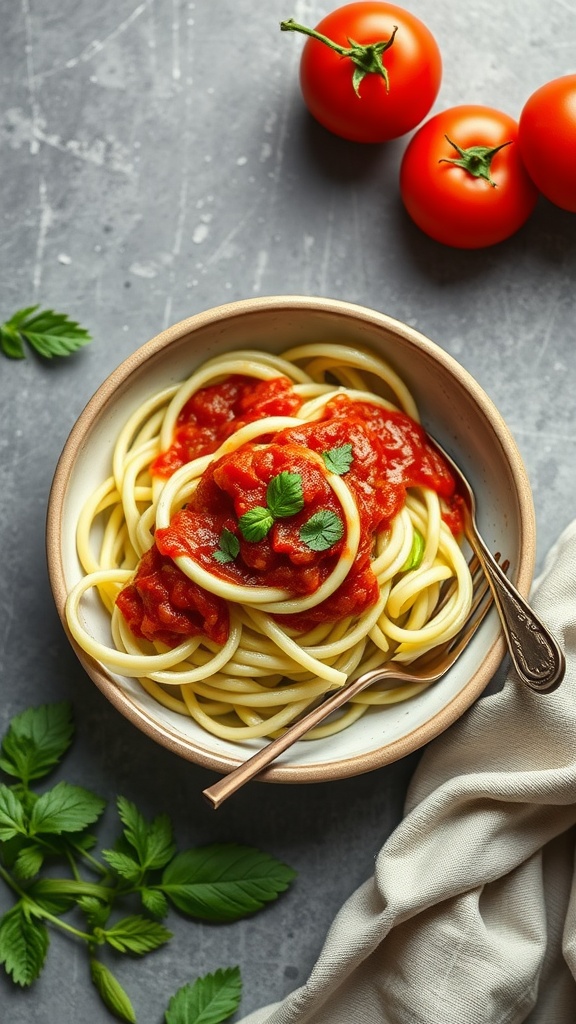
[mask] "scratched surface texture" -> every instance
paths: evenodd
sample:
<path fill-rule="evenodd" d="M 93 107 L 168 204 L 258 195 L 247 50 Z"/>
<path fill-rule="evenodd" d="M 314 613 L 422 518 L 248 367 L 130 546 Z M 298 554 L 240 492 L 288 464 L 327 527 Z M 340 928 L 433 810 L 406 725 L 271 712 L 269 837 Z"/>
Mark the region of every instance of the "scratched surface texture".
<path fill-rule="evenodd" d="M 76 357 L 53 364 L 0 359 L 0 552 L 0 725 L 31 704 L 67 698 L 75 705 L 77 742 L 57 777 L 91 787 L 111 801 L 121 792 L 150 816 L 170 813 L 181 846 L 229 839 L 259 846 L 289 862 L 300 874 L 286 897 L 251 920 L 220 928 L 171 919 L 173 943 L 142 961 L 127 959 L 114 969 L 132 997 L 141 1024 L 160 1024 L 169 997 L 180 985 L 220 966 L 239 964 L 245 981 L 241 1014 L 282 996 L 306 979 L 337 907 L 372 871 L 374 856 L 401 816 L 405 790 L 417 757 L 356 779 L 306 787 L 252 785 L 214 815 L 199 798 L 211 775 L 156 746 L 115 713 L 87 678 L 70 652 L 52 605 L 44 559 L 44 521 L 49 487 L 59 453 L 78 413 L 106 375 L 127 355 L 168 324 L 228 300 L 262 294 L 295 293 L 335 296 L 368 305 L 416 326 L 460 360 L 496 402 L 516 437 L 533 486 L 538 526 L 538 562 L 576 510 L 574 383 L 576 379 L 576 218 L 541 200 L 529 224 L 511 240 L 489 250 L 464 253 L 440 247 L 419 233 L 402 211 L 396 180 L 406 138 L 380 147 L 353 146 L 327 134 L 307 116 L 296 80 L 302 39 L 278 31 L 284 17 L 315 25 L 330 7 L 302 0 L 196 0 L 0 0 L 0 310 L 3 320 L 18 308 L 37 302 L 66 312 L 92 330 L 94 343 Z M 492 104 L 517 117 L 530 91 L 549 79 L 576 70 L 576 5 L 568 0 L 506 0 L 502 3 L 415 0 L 409 5 L 435 32 L 444 58 L 444 79 L 435 110 L 466 102 Z M 110 1019 L 89 982 L 84 951 L 73 940 L 53 933 L 44 973 L 31 990 L 21 991 L 0 975 L 1 1024 L 104 1022 Z M 116 826 L 111 809 L 99 834 L 109 843 Z M 2 887 L 0 909 L 11 903 Z"/>

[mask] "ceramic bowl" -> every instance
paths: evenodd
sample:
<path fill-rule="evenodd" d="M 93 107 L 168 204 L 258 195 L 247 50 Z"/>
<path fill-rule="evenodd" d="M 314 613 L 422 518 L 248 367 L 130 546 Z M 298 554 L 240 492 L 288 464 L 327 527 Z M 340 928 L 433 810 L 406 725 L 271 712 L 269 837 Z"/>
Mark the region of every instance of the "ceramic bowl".
<path fill-rule="evenodd" d="M 58 611 L 66 630 L 64 611 L 66 595 L 82 575 L 75 548 L 75 530 L 82 503 L 98 482 L 109 475 L 112 449 L 118 432 L 132 410 L 151 394 L 186 377 L 210 356 L 243 347 L 277 351 L 308 341 L 329 341 L 368 346 L 392 364 L 415 395 L 423 423 L 466 472 L 477 494 L 479 526 L 489 546 L 510 561 L 510 577 L 525 597 L 531 584 L 535 557 L 534 511 L 529 483 L 513 437 L 495 406 L 471 375 L 440 347 L 410 327 L 378 312 L 339 300 L 294 296 L 245 299 L 201 312 L 165 330 L 129 356 L 100 386 L 73 427 L 57 466 L 50 497 L 47 524 L 47 548 L 50 579 Z M 496 612 L 492 611 L 459 661 L 440 682 L 407 702 L 371 710 L 345 731 L 323 740 L 299 741 L 266 772 L 266 781 L 305 783 L 354 776 L 392 762 L 425 745 L 459 718 L 488 685 L 505 652 Z M 110 674 L 71 642 L 88 675 L 117 710 L 151 738 L 186 759 L 225 774 L 256 749 L 259 743 L 234 744 L 211 736 L 190 720 L 159 706 L 133 680 Z M 94 602 L 84 612 L 88 628 L 101 635 L 108 617 Z"/>

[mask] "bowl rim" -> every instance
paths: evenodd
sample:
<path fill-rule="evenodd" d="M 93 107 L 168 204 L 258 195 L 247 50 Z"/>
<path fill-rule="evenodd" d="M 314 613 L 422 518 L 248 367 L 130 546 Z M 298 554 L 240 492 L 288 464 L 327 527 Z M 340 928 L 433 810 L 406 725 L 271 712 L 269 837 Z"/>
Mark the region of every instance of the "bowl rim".
<path fill-rule="evenodd" d="M 237 766 L 238 760 L 225 754 L 214 754 L 195 747 L 165 724 L 155 721 L 109 678 L 104 669 L 80 648 L 68 630 L 65 613 L 67 591 L 61 545 L 60 522 L 76 456 L 85 435 L 105 409 L 118 387 L 157 353 L 190 334 L 212 324 L 264 311 L 286 312 L 294 309 L 335 313 L 390 330 L 444 366 L 479 407 L 489 423 L 509 465 L 514 484 L 523 549 L 514 582 L 522 596 L 528 596 L 534 572 L 536 545 L 535 513 L 529 480 L 516 443 L 500 412 L 475 378 L 452 356 L 420 331 L 384 313 L 346 300 L 289 294 L 262 296 L 236 300 L 198 312 L 164 329 L 125 358 L 101 383 L 86 404 L 71 429 L 57 462 L 48 498 L 45 541 L 49 579 L 57 611 L 67 637 L 81 664 L 91 679 L 114 707 L 144 734 L 184 759 L 223 774 Z M 258 782 L 310 783 L 336 780 L 365 773 L 398 760 L 420 748 L 441 734 L 467 710 L 485 689 L 501 662 L 505 652 L 504 638 L 500 632 L 487 652 L 482 664 L 463 688 L 429 719 L 403 736 L 369 752 L 314 764 L 273 764 L 258 776 Z"/>

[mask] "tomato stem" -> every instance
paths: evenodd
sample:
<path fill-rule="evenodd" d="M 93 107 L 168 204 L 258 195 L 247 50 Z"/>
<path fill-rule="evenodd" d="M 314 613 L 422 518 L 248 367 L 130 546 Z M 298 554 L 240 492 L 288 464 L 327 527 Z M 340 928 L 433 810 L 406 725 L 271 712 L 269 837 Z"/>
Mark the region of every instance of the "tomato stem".
<path fill-rule="evenodd" d="M 339 44 L 315 30 L 299 24 L 292 19 L 280 23 L 281 31 L 294 31 L 302 33 L 328 46 L 341 57 L 350 59 L 355 66 L 353 71 L 352 82 L 356 95 L 360 97 L 359 87 L 366 74 L 377 74 L 384 79 L 387 92 L 389 89 L 389 75 L 382 59 L 382 54 L 393 45 L 394 39 L 398 30 L 398 26 L 393 26 L 393 30 L 389 39 L 367 44 L 361 44 L 348 37 L 348 47 Z"/>
<path fill-rule="evenodd" d="M 484 179 L 494 188 L 497 184 L 490 175 L 491 162 L 497 152 L 511 144 L 511 140 L 494 147 L 474 146 L 464 149 L 445 135 L 446 140 L 459 153 L 459 158 L 442 158 L 437 162 L 445 162 L 462 168 L 474 177 Z"/>

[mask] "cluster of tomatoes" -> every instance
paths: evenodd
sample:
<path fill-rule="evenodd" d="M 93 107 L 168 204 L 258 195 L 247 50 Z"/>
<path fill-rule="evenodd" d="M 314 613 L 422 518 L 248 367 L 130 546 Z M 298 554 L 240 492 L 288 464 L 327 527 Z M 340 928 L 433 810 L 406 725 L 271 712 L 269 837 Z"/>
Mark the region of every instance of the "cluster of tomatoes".
<path fill-rule="evenodd" d="M 301 56 L 300 79 L 303 98 L 312 115 L 328 130 L 355 143 L 382 143 L 418 128 L 405 150 L 400 169 L 400 192 L 407 211 L 421 229 L 439 242 L 461 248 L 481 248 L 507 239 L 527 221 L 541 193 L 561 208 L 576 213 L 576 73 L 544 84 L 528 98 L 518 122 L 498 109 L 479 105 L 462 105 L 445 110 L 421 124 L 437 98 L 442 76 L 442 57 L 432 33 L 420 20 L 403 8 L 378 0 L 359 0 L 331 12 L 313 30 L 288 20 L 280 28 L 303 33 L 308 37 Z"/>

